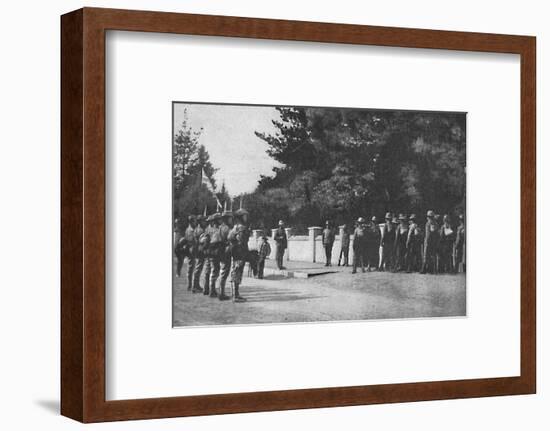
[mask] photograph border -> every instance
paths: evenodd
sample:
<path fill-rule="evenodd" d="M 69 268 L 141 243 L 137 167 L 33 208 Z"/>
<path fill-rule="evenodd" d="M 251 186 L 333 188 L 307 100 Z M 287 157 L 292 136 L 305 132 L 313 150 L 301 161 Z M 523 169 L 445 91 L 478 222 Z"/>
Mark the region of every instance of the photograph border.
<path fill-rule="evenodd" d="M 83 8 L 61 16 L 61 414 L 82 422 L 93 422 L 313 408 L 536 393 L 536 37 L 297 21 L 93 8 Z M 521 60 L 521 376 L 492 378 L 257 392 L 106 401 L 105 342 L 105 38 L 107 30 L 131 31 L 365 45 L 518 54 Z"/>

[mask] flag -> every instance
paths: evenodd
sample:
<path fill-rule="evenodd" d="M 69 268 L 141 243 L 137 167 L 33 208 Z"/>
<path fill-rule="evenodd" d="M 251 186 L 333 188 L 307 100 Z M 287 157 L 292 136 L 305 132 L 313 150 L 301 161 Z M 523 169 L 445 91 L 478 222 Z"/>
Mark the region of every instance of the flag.
<path fill-rule="evenodd" d="M 215 191 L 210 180 L 209 180 L 204 171 L 204 168 L 201 168 L 201 184 L 206 186 L 206 188 L 214 194 L 215 194 Z"/>

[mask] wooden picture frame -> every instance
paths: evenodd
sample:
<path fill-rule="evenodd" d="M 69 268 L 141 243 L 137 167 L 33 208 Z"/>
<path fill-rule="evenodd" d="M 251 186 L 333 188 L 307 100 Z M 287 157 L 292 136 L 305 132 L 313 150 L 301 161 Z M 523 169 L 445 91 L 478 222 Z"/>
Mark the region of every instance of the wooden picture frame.
<path fill-rule="evenodd" d="M 535 152 L 536 128 L 535 72 L 536 42 L 535 37 L 292 21 L 90 8 L 85 8 L 61 16 L 61 200 L 61 414 L 83 422 L 90 422 L 297 409 L 535 393 L 536 387 L 536 156 Z M 117 30 L 351 44 L 519 54 L 521 60 L 521 375 L 514 377 L 341 387 L 128 400 L 106 401 L 105 329 L 105 30 Z"/>

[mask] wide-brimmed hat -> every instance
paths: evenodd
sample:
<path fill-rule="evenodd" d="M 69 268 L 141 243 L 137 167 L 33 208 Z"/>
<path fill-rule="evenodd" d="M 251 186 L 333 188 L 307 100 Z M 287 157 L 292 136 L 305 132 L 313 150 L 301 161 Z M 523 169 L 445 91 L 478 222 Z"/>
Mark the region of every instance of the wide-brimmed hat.
<path fill-rule="evenodd" d="M 196 216 L 194 215 L 189 215 L 188 217 L 188 221 L 196 221 Z"/>
<path fill-rule="evenodd" d="M 388 220 L 392 219 L 392 214 L 391 212 L 387 212 L 385 215 L 385 219 Z"/>
<path fill-rule="evenodd" d="M 283 226 L 284 225 L 284 221 L 283 220 L 279 220 L 278 223 L 279 226 Z"/>
<path fill-rule="evenodd" d="M 407 219 L 407 218 L 404 214 L 400 214 L 399 217 L 399 221 L 406 221 Z"/>
<path fill-rule="evenodd" d="M 372 222 L 377 222 L 377 217 L 376 216 L 372 216 L 371 219 Z"/>
<path fill-rule="evenodd" d="M 409 220 L 414 220 L 416 219 L 416 215 L 414 213 L 409 216 Z"/>
<path fill-rule="evenodd" d="M 435 214 L 433 210 L 428 210 L 427 213 L 427 217 L 435 217 Z"/>
<path fill-rule="evenodd" d="M 245 209 L 242 208 L 237 210 L 234 213 L 235 216 L 238 216 L 249 215 L 249 212 Z"/>
<path fill-rule="evenodd" d="M 357 220 L 357 223 L 365 223 L 365 219 L 363 217 L 359 217 Z"/>

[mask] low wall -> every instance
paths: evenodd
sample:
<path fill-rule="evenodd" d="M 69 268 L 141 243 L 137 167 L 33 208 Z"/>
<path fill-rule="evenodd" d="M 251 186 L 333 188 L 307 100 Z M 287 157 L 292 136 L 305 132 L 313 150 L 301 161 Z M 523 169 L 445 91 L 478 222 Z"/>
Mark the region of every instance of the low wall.
<path fill-rule="evenodd" d="M 284 260 L 308 262 L 325 262 L 325 252 L 322 243 L 321 227 L 309 227 L 309 235 L 292 235 L 291 228 L 285 228 L 287 235 L 288 246 L 285 251 Z M 341 240 L 343 228 L 340 228 L 340 234 L 336 235 L 332 251 L 332 262 L 337 263 L 341 248 Z M 254 250 L 258 250 L 261 240 L 262 230 L 254 230 L 249 240 L 249 249 Z M 268 240 L 272 251 L 269 259 L 275 259 L 276 255 L 276 242 L 273 240 L 274 228 Z M 349 264 L 353 259 L 353 235 L 350 235 L 349 258 Z"/>

